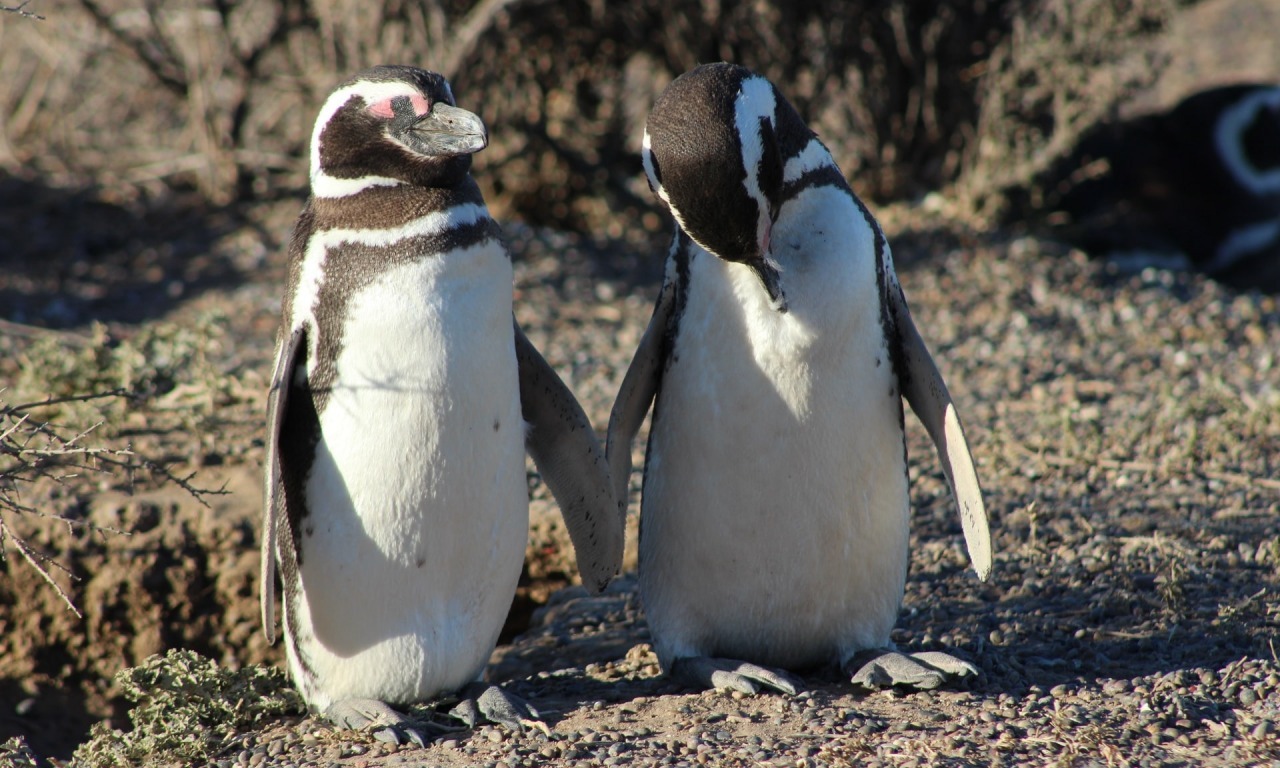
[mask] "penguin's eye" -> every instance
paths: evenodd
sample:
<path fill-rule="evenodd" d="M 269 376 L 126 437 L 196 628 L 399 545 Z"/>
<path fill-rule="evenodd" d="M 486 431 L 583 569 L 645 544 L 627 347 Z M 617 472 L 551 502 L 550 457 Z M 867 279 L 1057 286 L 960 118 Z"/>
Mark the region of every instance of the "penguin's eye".
<path fill-rule="evenodd" d="M 395 96 L 375 102 L 367 107 L 368 112 L 379 118 L 389 120 L 394 118 L 398 115 L 406 115 L 421 116 L 430 112 L 431 104 L 429 100 L 420 94 Z"/>

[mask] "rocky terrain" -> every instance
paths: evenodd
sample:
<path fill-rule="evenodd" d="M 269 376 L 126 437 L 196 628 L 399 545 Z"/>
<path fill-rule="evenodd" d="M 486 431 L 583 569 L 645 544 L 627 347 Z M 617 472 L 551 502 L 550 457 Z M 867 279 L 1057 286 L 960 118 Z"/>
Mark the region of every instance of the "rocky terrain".
<path fill-rule="evenodd" d="M 935 198 L 927 206 L 885 210 L 904 288 L 966 419 L 992 519 L 997 564 L 990 582 L 980 583 L 968 568 L 957 516 L 924 431 L 908 416 L 914 507 L 911 572 L 895 641 L 908 650 L 948 648 L 978 665 L 983 675 L 967 686 L 928 693 L 857 693 L 831 672 L 815 671 L 800 697 L 691 692 L 659 675 L 631 575 L 595 598 L 572 586 L 571 551 L 546 493 L 535 478 L 529 561 L 508 638 L 495 653 L 490 675 L 542 709 L 551 733 L 512 734 L 491 727 L 451 733 L 423 749 L 394 748 L 299 715 L 220 735 L 216 765 L 843 765 L 1253 765 L 1280 760 L 1280 666 L 1275 645 L 1280 619 L 1280 483 L 1274 465 L 1280 453 L 1280 310 L 1273 296 L 1234 293 L 1196 276 L 1151 270 L 1127 276 L 1058 245 L 1025 237 L 977 236 L 946 221 Z M 282 270 L 278 251 L 245 248 L 253 237 L 231 228 L 218 246 L 254 266 L 255 279 L 207 286 L 153 319 L 109 326 L 118 349 L 140 343 L 148 328 L 197 328 L 199 355 L 171 390 L 128 416 L 134 446 L 196 470 L 193 485 L 227 491 L 200 504 L 178 487 L 137 478 L 131 495 L 93 476 L 34 484 L 24 497 L 132 534 L 78 533 L 16 519 L 37 544 L 67 549 L 63 561 L 82 580 L 65 584 L 86 618 L 78 621 L 22 561 L 8 559 L 0 660 L 0 736 L 24 735 L 35 752 L 62 764 L 95 719 L 114 715 L 117 728 L 129 723 L 108 679 L 121 668 L 169 647 L 192 647 L 232 668 L 281 660 L 260 634 L 256 602 L 259 429 Z M 660 245 L 636 240 L 605 242 L 512 225 L 518 319 L 601 426 L 655 296 Z M 13 327 L 7 375 L 18 381 L 40 346 Z M 289 207 L 258 211 L 267 230 L 287 232 Z M 69 292 L 67 312 L 82 311 L 96 299 Z M 636 470 L 628 567 L 634 570 Z M 425 707 L 415 714 L 444 724 L 448 719 Z"/>
<path fill-rule="evenodd" d="M 530 464 L 531 522 L 524 575 L 488 674 L 541 709 L 549 731 L 459 730 L 442 702 L 411 713 L 443 731 L 426 749 L 393 747 L 305 716 L 282 681 L 283 651 L 264 637 L 257 610 L 264 402 L 284 276 L 283 245 L 301 204 L 307 116 L 334 79 L 375 50 L 418 51 L 423 41 L 385 29 L 439 36 L 454 28 L 408 24 L 415 3 L 384 3 L 385 24 L 343 25 L 346 2 L 171 4 L 147 17 L 129 3 L 83 2 L 40 12 L 50 21 L 0 14 L 0 336 L 0 768 L 67 765 L 366 766 L 1095 766 L 1280 766 L 1280 306 L 1277 296 L 1228 288 L 1199 276 L 1151 269 L 1130 273 L 1033 233 L 1033 222 L 976 217 L 975 200 L 1018 184 L 1094 119 L 1167 108 L 1192 91 L 1228 82 L 1280 80 L 1274 4 L 1245 0 L 1047 0 L 1042 4 L 892 2 L 894 27 L 866 3 L 840 3 L 849 23 L 807 28 L 813 60 L 793 61 L 778 2 L 710 4 L 683 29 L 662 29 L 667 0 L 622 4 L 484 3 L 493 26 L 448 55 L 496 130 L 476 169 L 516 256 L 515 315 L 601 428 L 653 306 L 665 243 L 635 157 L 644 110 L 671 71 L 720 56 L 791 74 L 866 199 L 911 200 L 873 207 L 887 228 L 914 318 L 946 377 L 966 425 L 992 521 L 996 569 L 985 584 L 969 570 L 957 514 L 924 429 L 907 416 L 914 512 L 910 572 L 895 641 L 906 650 L 948 649 L 979 667 L 979 678 L 932 693 L 856 692 L 832 670 L 813 670 L 797 698 L 688 691 L 659 674 L 636 591 L 635 543 L 644 432 L 636 443 L 626 575 L 598 597 L 581 591 L 559 513 Z M 519 41 L 573 27 L 556 56 L 527 57 Z M 808 3 L 805 18 L 827 19 L 830 3 Z M 461 26 L 470 3 L 451 4 L 448 23 Z M 926 75 L 940 68 L 953 93 Z"/>

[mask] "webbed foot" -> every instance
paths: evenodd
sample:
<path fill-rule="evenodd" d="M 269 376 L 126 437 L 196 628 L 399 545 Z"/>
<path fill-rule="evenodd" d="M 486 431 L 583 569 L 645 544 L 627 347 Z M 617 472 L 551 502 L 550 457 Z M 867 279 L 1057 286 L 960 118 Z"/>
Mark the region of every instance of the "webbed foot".
<path fill-rule="evenodd" d="M 516 733 L 523 733 L 526 726 L 550 735 L 549 729 L 536 709 L 523 700 L 497 686 L 473 682 L 458 693 L 462 700 L 448 713 L 472 729 L 479 723 L 489 722 L 501 725 Z"/>
<path fill-rule="evenodd" d="M 896 686 L 903 686 L 921 690 L 929 690 L 937 688 L 949 681 L 979 675 L 979 670 L 972 664 L 942 652 L 922 652 L 906 654 L 894 650 L 874 649 L 856 655 L 844 665 L 845 672 L 851 675 L 851 683 L 873 690 Z"/>
<path fill-rule="evenodd" d="M 346 699 L 333 702 L 322 714 L 337 727 L 355 730 L 369 730 L 377 740 L 398 745 L 411 742 L 422 748 L 431 738 L 425 734 L 425 728 L 383 702 L 375 699 Z"/>
<path fill-rule="evenodd" d="M 676 659 L 671 666 L 670 675 L 689 685 L 703 689 L 736 690 L 751 694 L 757 693 L 762 686 L 787 695 L 795 695 L 801 686 L 798 680 L 785 671 L 769 668 L 739 660 L 709 657 L 685 657 Z"/>

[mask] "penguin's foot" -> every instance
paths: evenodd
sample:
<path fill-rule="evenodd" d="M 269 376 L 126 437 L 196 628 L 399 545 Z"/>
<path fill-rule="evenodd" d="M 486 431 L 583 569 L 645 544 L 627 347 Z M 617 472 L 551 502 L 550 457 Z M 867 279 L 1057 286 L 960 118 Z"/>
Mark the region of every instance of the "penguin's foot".
<path fill-rule="evenodd" d="M 473 729 L 478 723 L 487 722 L 498 724 L 518 733 L 523 733 L 526 727 L 534 728 L 549 736 L 550 732 L 537 710 L 521 699 L 497 686 L 473 682 L 458 693 L 462 700 L 448 713 Z"/>
<path fill-rule="evenodd" d="M 431 738 L 425 734 L 425 728 L 383 702 L 375 699 L 344 699 L 332 703 L 322 714 L 338 728 L 370 731 L 377 740 L 397 745 L 411 742 L 422 748 Z"/>
<path fill-rule="evenodd" d="M 762 686 L 787 695 L 795 695 L 801 686 L 797 680 L 785 671 L 773 669 L 738 660 L 709 657 L 685 657 L 676 659 L 671 666 L 670 675 L 689 685 L 705 689 L 712 688 L 719 690 L 736 690 L 751 694 L 757 693 Z"/>
<path fill-rule="evenodd" d="M 979 671 L 974 665 L 945 653 L 937 652 L 919 652 L 908 655 L 894 650 L 876 649 L 858 654 L 844 664 L 845 673 L 850 674 L 852 683 L 871 690 L 875 690 L 895 686 L 904 686 L 921 690 L 935 689 L 948 681 L 978 675 Z"/>

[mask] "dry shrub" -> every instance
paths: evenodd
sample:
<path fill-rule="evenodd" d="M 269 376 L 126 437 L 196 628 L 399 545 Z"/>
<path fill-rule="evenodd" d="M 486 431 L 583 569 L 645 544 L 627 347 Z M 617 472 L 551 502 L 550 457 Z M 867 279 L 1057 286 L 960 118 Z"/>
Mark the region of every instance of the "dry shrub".
<path fill-rule="evenodd" d="M 1027 182 L 1126 96 L 1153 78 L 1157 62 L 1140 47 L 1185 0 L 761 0 L 605 2 L 529 0 L 389 0 L 373 4 L 342 0 L 146 0 L 77 0 L 37 21 L 8 14 L 0 20 L 0 166 L 42 175 L 52 183 L 94 183 L 118 196 L 194 188 L 212 203 L 298 193 L 304 186 L 310 124 L 327 91 L 355 71 L 375 63 L 411 63 L 441 71 L 452 79 L 462 104 L 478 111 L 490 125 L 493 145 L 478 158 L 477 175 L 499 216 L 614 235 L 659 224 L 638 170 L 639 141 L 648 107 L 669 80 L 698 63 L 724 59 L 748 65 L 773 79 L 824 138 L 860 193 L 877 202 L 914 198 L 962 177 L 959 192 L 989 220 L 1002 209 L 1004 190 Z"/>
<path fill-rule="evenodd" d="M 379 62 L 408 62 L 440 70 L 451 77 L 462 102 L 490 122 L 495 144 L 482 156 L 477 169 L 498 212 L 537 222 L 587 228 L 604 225 L 610 211 L 632 225 L 651 205 L 638 173 L 639 136 L 649 105 L 668 80 L 702 61 L 738 60 L 773 78 L 820 132 L 863 192 L 878 200 L 915 195 L 955 176 L 976 116 L 974 69 L 1005 34 L 1013 0 L 979 2 L 904 0 L 817 2 L 707 2 L 696 5 L 669 0 L 622 3 L 489 0 L 479 3 L 397 0 L 371 4 L 339 0 L 178 0 L 135 3 L 122 0 L 78 0 L 37 21 L 17 17 L 0 19 L 0 116 L 0 166 L 38 174 L 53 184 L 96 184 L 121 196 L 195 187 L 212 203 L 294 192 L 305 184 L 305 145 L 315 112 L 328 89 L 357 69 Z"/>
<path fill-rule="evenodd" d="M 969 145 L 964 174 L 956 188 L 966 208 L 982 222 L 991 223 L 1009 215 L 1009 194 L 1030 187 L 1052 164 L 1067 155 L 1090 128 L 1115 116 L 1123 102 L 1154 82 L 1164 63 L 1151 42 L 1155 35 L 1164 30 L 1178 6 L 1188 4 L 1183 0 L 1042 0 L 1015 18 L 1011 34 L 996 47 L 985 65 L 975 140 Z"/>

